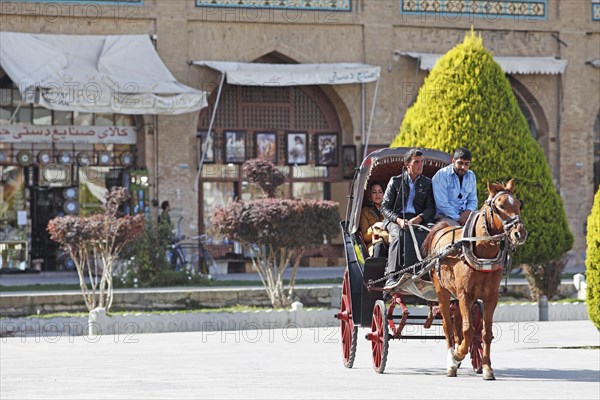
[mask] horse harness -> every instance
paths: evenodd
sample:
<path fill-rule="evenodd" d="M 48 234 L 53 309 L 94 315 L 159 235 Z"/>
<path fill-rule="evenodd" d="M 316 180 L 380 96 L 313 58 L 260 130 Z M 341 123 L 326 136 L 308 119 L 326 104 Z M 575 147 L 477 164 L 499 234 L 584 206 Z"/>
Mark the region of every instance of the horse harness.
<path fill-rule="evenodd" d="M 504 219 L 494 204 L 497 198 L 505 194 L 512 194 L 507 191 L 499 191 L 491 198 L 486 200 L 485 203 L 488 207 L 484 207 L 477 212 L 470 215 L 465 225 L 462 229 L 462 235 L 456 242 L 453 236 L 452 242 L 438 253 L 446 255 L 455 250 L 461 249 L 461 253 L 460 258 L 472 269 L 483 272 L 492 272 L 504 267 L 505 275 L 511 265 L 511 259 L 510 254 L 516 250 L 515 245 L 508 239 L 509 232 L 518 224 L 523 222 L 519 215 Z M 478 258 L 474 253 L 474 243 L 478 241 L 489 241 L 498 243 L 500 250 L 496 256 L 492 258 Z M 502 222 L 503 232 L 495 235 L 489 235 L 488 220 L 492 222 L 496 216 Z M 485 236 L 474 236 L 476 225 L 481 216 L 482 226 Z M 437 257 L 436 262 L 436 272 L 440 277 L 439 259 L 444 257 Z M 452 234 L 455 235 L 458 228 L 452 230 Z"/>
<path fill-rule="evenodd" d="M 522 218 L 518 215 L 508 218 L 503 218 L 495 204 L 496 199 L 503 195 L 512 195 L 507 191 L 499 191 L 491 198 L 487 199 L 483 208 L 476 213 L 471 214 L 464 227 L 462 238 L 460 239 L 462 252 L 461 258 L 466 262 L 469 267 L 475 270 L 483 272 L 492 272 L 497 270 L 504 266 L 505 274 L 508 269 L 510 258 L 510 253 L 514 252 L 516 248 L 510 240 L 507 240 L 509 233 L 517 224 L 522 223 Z M 474 253 L 474 241 L 487 241 L 496 242 L 500 249 L 497 255 L 492 258 L 478 258 Z M 495 235 L 490 235 L 488 225 L 489 221 L 493 221 L 496 217 L 502 222 L 503 232 Z M 475 237 L 476 222 L 481 217 L 484 236 Z"/>

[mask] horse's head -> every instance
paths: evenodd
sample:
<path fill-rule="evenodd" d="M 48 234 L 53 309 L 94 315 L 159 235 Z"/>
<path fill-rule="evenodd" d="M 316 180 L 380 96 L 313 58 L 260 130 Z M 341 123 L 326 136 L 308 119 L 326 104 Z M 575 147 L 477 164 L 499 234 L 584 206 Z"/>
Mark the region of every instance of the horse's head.
<path fill-rule="evenodd" d="M 488 224 L 498 230 L 503 230 L 512 245 L 517 246 L 524 243 L 528 234 L 524 226 L 523 221 L 520 216 L 522 206 L 522 202 L 514 197 L 514 181 L 512 178 L 505 186 L 495 183 L 493 184 L 487 183 L 487 187 L 489 196 L 485 203 L 489 208 L 489 213 L 486 213 L 486 220 Z"/>

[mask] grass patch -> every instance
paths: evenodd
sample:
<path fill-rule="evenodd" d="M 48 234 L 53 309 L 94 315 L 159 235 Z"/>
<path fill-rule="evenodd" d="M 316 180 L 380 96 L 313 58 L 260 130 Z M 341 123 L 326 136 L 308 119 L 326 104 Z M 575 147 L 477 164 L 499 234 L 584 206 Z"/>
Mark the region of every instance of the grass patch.
<path fill-rule="evenodd" d="M 70 290 L 79 291 L 81 287 L 77 284 L 35 284 L 31 285 L 16 285 L 12 286 L 0 285 L 0 293 L 11 292 L 36 291 L 61 291 Z M 202 287 L 232 287 L 236 286 L 251 287 L 262 287 L 262 283 L 259 281 L 253 281 L 217 280 L 212 280 L 199 284 L 195 284 L 177 287 L 181 287 L 195 288 Z M 322 284 L 342 284 L 342 278 L 337 278 L 335 279 L 314 279 L 296 280 L 295 285 Z M 116 289 L 130 289 L 133 287 L 120 287 Z M 289 280 L 284 280 L 285 285 L 289 285 Z M 156 286 L 156 288 L 164 287 L 166 286 Z"/>
<path fill-rule="evenodd" d="M 287 310 L 290 308 L 274 308 L 266 306 L 262 307 L 258 306 L 234 305 L 236 306 L 219 307 L 215 308 L 209 308 L 165 310 L 150 310 L 152 311 L 142 310 L 138 311 L 132 310 L 127 311 L 121 310 L 113 312 L 111 310 L 110 315 L 122 315 L 135 313 L 152 314 L 168 314 L 199 313 L 229 313 L 252 312 L 270 310 L 278 311 L 279 310 Z"/>
<path fill-rule="evenodd" d="M 36 291 L 54 291 L 75 290 L 79 291 L 81 287 L 77 284 L 34 284 L 30 285 L 0 285 L 0 293 L 11 292 Z"/>

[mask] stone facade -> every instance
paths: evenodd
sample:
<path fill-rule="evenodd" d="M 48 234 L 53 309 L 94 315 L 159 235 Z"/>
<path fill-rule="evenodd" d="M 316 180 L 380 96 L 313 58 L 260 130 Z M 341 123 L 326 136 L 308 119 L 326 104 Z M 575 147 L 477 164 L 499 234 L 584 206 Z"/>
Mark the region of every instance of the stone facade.
<path fill-rule="evenodd" d="M 576 262 L 582 265 L 585 246 L 585 224 L 592 204 L 595 185 L 594 168 L 594 143 L 599 141 L 600 132 L 593 132 L 600 110 L 600 69 L 594 66 L 600 64 L 600 26 L 597 3 L 592 0 L 570 1 L 547 0 L 531 1 L 409 1 L 405 0 L 287 1 L 244 2 L 191 0 L 146 0 L 105 4 L 101 1 L 56 2 L 4 1 L 0 3 L 1 30 L 41 33 L 80 34 L 155 34 L 157 51 L 174 76 L 186 85 L 211 91 L 217 86 L 218 76 L 214 71 L 188 65 L 187 60 L 218 60 L 250 62 L 269 54 L 278 54 L 297 63 L 362 62 L 382 66 L 380 89 L 370 140 L 372 144 L 389 144 L 399 130 L 404 114 L 414 99 L 427 73 L 418 69 L 415 60 L 394 53 L 407 51 L 444 53 L 462 40 L 466 32 L 472 27 L 483 36 L 485 46 L 499 56 L 553 56 L 569 61 L 566 73 L 557 75 L 516 75 L 511 77 L 527 89 L 539 135 L 538 140 L 544 150 L 566 209 L 570 227 L 575 237 L 574 252 Z M 197 229 L 198 201 L 194 186 L 197 162 L 196 115 L 158 117 L 156 130 L 145 131 L 143 143 L 145 159 L 140 162 L 149 167 L 151 174 L 158 173 L 158 187 L 154 187 L 153 199 L 172 198 L 173 209 L 184 217 L 184 233 L 194 234 Z M 360 146 L 363 140 L 362 127 L 367 124 L 375 85 L 365 85 L 363 98 L 359 85 L 342 85 L 327 90 L 335 96 L 343 143 Z M 337 183 L 332 186 L 331 198 L 343 200 L 348 183 Z M 158 155 L 158 172 L 152 167 L 154 154 Z"/>

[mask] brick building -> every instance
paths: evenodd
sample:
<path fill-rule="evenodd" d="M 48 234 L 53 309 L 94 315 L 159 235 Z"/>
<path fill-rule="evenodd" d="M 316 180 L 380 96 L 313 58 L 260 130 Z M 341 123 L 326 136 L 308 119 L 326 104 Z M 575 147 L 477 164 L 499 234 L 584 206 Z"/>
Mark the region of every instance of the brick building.
<path fill-rule="evenodd" d="M 573 263 L 582 264 L 585 250 L 585 225 L 600 178 L 600 2 L 593 0 L 448 1 L 418 0 L 313 0 L 306 1 L 228 0 L 177 0 L 79 1 L 0 1 L 1 31 L 70 35 L 148 35 L 165 65 L 181 84 L 208 92 L 208 106 L 201 111 L 175 115 L 92 115 L 88 123 L 71 116 L 68 124 L 58 122 L 59 114 L 53 111 L 50 117 L 37 121 L 54 125 L 110 125 L 134 127 L 136 138 L 127 148 L 92 146 L 88 152 L 95 166 L 104 148 L 115 161 L 106 176 L 131 182 L 146 201 L 169 199 L 183 234 L 193 234 L 208 228 L 207 216 L 212 207 L 238 198 L 251 198 L 257 194 L 241 177 L 239 161 L 266 153 L 282 166 L 290 179 L 283 189 L 284 196 L 326 198 L 340 202 L 343 213 L 349 186 L 348 171 L 354 153 L 360 163 L 368 133 L 370 147 L 387 146 L 399 130 L 404 115 L 436 58 L 460 42 L 472 26 L 505 70 L 533 134 L 544 151 L 566 209 L 574 239 Z M 224 81 L 217 104 L 220 71 L 190 62 L 207 60 L 279 64 L 333 64 L 360 63 L 381 68 L 378 82 L 328 85 L 243 86 Z M 35 212 L 20 154 L 23 144 L 0 142 L 0 167 L 3 171 L 2 240 L 26 240 L 39 228 L 32 219 Z M 17 110 L 16 102 L 2 100 L 2 127 L 29 123 L 34 126 L 40 106 L 33 105 Z M 60 149 L 55 145 L 45 147 L 24 141 L 32 159 L 27 168 L 44 176 L 39 154 L 44 151 L 59 164 Z M 333 143 L 336 158 L 324 162 L 321 155 L 326 139 Z M 303 147 L 306 159 L 292 160 L 292 147 L 297 140 Z M 197 173 L 203 142 L 209 144 L 200 180 Z M 77 176 L 78 150 L 72 145 L 72 176 Z M 11 181 L 22 193 L 9 201 Z M 9 91 L 12 84 L 2 70 L 2 88 Z M 125 153 L 133 155 L 133 165 L 124 165 L 121 159 Z M 211 138 L 205 135 L 216 107 Z M 8 175 L 21 171 L 23 183 Z M 145 69 L 144 61 L 126 67 Z M 58 269 L 49 259 L 43 269 Z M 73 178 L 66 187 L 82 185 Z M 38 177 L 32 185 L 44 187 Z"/>

